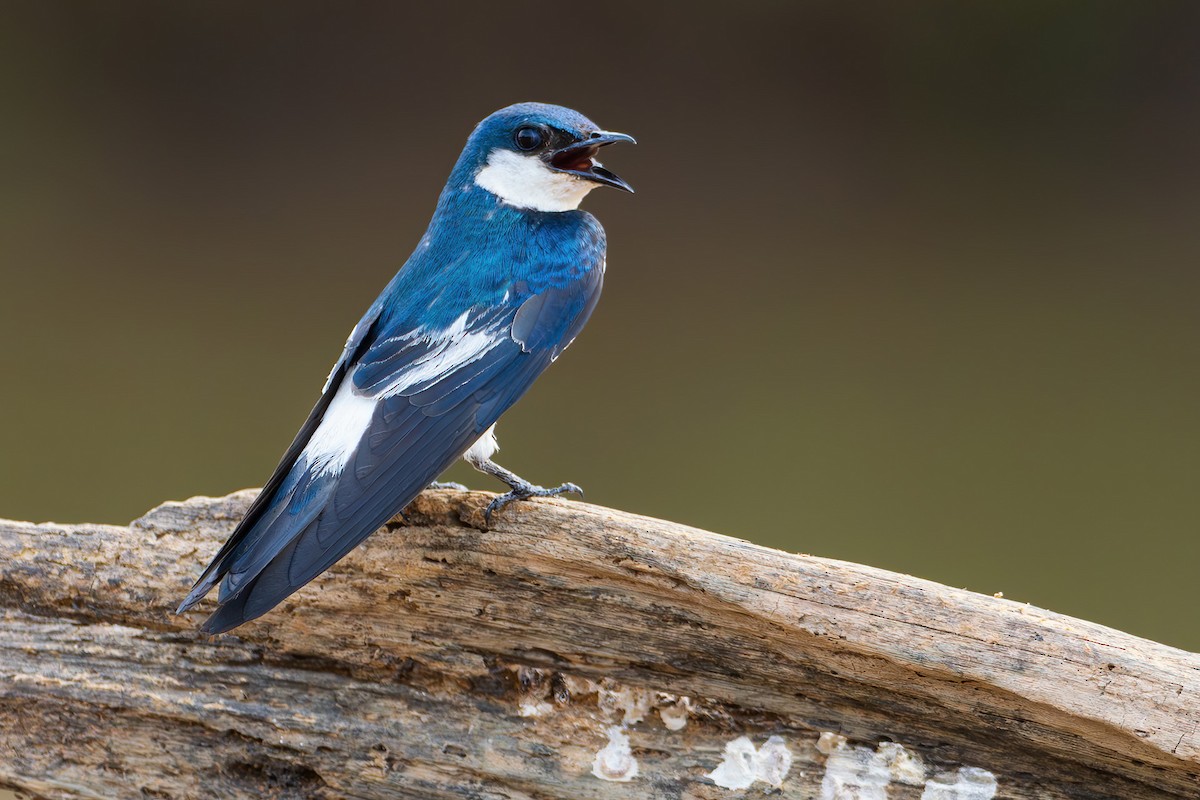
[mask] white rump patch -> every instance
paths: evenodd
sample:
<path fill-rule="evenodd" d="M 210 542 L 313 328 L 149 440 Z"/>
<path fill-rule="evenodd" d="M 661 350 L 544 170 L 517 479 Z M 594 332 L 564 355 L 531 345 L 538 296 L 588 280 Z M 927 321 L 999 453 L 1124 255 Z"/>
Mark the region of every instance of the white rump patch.
<path fill-rule="evenodd" d="M 352 382 L 348 375 L 343 381 L 325 412 L 321 423 L 310 439 L 301 456 L 316 471 L 323 474 L 340 473 L 361 440 L 369 424 L 376 405 L 376 398 L 355 394 Z"/>
<path fill-rule="evenodd" d="M 560 212 L 576 209 L 588 193 L 597 186 L 594 182 L 551 169 L 537 155 L 522 155 L 509 150 L 498 148 L 490 152 L 487 163 L 475 176 L 475 183 L 507 203 L 520 208 L 552 212 Z"/>

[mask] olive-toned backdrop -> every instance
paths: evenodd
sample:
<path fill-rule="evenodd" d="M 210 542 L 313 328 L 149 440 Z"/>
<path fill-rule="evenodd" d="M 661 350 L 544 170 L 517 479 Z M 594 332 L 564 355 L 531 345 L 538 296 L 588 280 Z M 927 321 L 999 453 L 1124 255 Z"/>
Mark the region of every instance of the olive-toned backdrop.
<path fill-rule="evenodd" d="M 531 99 L 568 104 L 642 143 L 608 151 L 605 161 L 639 189 L 635 197 L 602 190 L 588 200 L 611 238 L 606 294 L 586 333 L 499 427 L 503 463 L 538 482 L 578 481 L 592 501 L 682 521 L 791 550 L 861 561 L 1080 615 L 1191 649 L 1200 649 L 1196 599 L 1200 458 L 1200 229 L 1200 3 L 692 3 L 673 5 L 609 2 L 448 4 L 176 2 L 0 3 L 0 517 L 124 523 L 160 501 L 262 484 L 305 415 L 349 329 L 417 241 L 450 165 L 475 121 L 501 105 Z M 457 467 L 451 477 L 492 489 L 490 481 Z"/>

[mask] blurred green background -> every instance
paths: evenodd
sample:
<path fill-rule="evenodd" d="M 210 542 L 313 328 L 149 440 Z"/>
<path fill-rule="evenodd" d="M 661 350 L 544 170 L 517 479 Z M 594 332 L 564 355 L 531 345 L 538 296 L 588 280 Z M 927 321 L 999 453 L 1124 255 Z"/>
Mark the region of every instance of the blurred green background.
<path fill-rule="evenodd" d="M 1200 649 L 1196 604 L 1200 455 L 1200 234 L 1200 3 L 799 3 L 759 0 L 670 6 L 615 1 L 553 4 L 251 3 L 4 3 L 0 33 L 0 412 L 0 517 L 125 523 L 161 501 L 261 485 L 308 411 L 350 327 L 410 252 L 471 126 L 496 107 L 531 99 L 567 104 L 642 143 L 611 151 L 605 161 L 639 189 L 635 197 L 599 190 L 587 202 L 610 232 L 607 292 L 585 334 L 499 427 L 503 463 L 537 482 L 579 481 L 593 502 L 678 520 L 790 550 L 859 561 L 1075 614 L 1190 649 Z M 489 480 L 457 467 L 450 477 L 496 490 Z"/>

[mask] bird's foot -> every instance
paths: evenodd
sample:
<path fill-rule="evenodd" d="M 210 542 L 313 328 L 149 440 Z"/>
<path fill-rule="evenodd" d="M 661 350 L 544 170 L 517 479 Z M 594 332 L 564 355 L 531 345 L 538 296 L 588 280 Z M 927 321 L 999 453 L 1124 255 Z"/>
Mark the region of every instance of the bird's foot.
<path fill-rule="evenodd" d="M 456 482 L 446 482 L 434 481 L 426 488 L 434 490 L 452 490 L 464 492 L 469 491 L 469 488 L 463 484 Z"/>
<path fill-rule="evenodd" d="M 573 483 L 566 483 L 553 488 L 546 488 L 527 483 L 512 485 L 511 491 L 495 498 L 487 507 L 484 512 L 485 522 L 489 524 L 493 513 L 502 509 L 513 501 L 524 500 L 534 497 L 550 497 L 569 492 L 576 494 L 582 498 L 584 493 L 580 487 Z"/>

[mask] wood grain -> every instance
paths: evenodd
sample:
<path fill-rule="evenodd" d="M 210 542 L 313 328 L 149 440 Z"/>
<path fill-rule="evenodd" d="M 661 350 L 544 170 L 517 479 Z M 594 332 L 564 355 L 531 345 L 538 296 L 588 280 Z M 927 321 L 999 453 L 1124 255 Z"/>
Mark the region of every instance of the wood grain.
<path fill-rule="evenodd" d="M 170 612 L 251 501 L 252 492 L 166 504 L 128 526 L 0 524 L 0 784 L 44 798 L 573 798 L 988 798 L 1200 797 L 1200 656 L 1047 611 L 864 566 L 780 552 L 668 522 L 564 500 L 519 504 L 484 531 L 479 511 L 491 495 L 437 491 L 424 494 L 398 519 L 280 608 L 230 635 L 208 638 L 195 632 L 208 606 L 178 618 Z M 730 742 L 736 754 L 718 771 Z"/>

